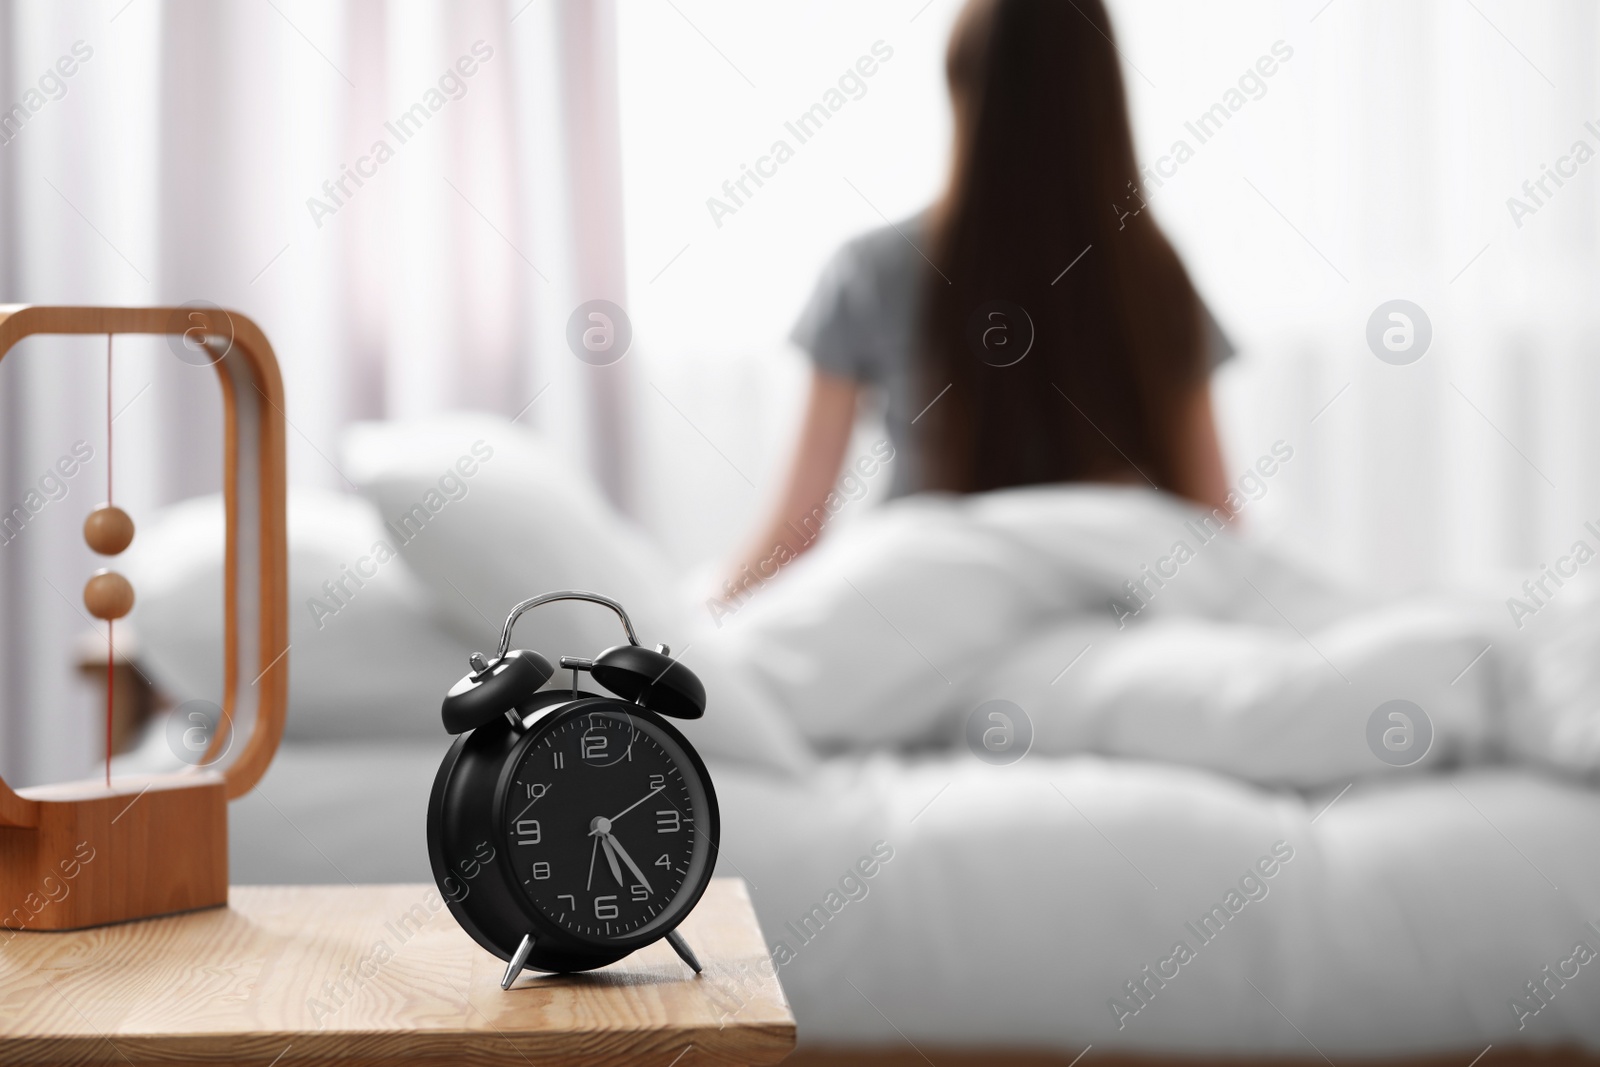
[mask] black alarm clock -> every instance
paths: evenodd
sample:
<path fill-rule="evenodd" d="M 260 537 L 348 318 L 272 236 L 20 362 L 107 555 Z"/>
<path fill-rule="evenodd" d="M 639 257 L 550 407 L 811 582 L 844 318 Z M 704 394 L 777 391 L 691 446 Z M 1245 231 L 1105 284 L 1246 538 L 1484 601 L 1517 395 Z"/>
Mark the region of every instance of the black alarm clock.
<path fill-rule="evenodd" d="M 442 703 L 443 726 L 456 737 L 437 773 L 428 806 L 427 835 L 431 866 L 440 892 L 463 929 L 485 949 L 508 962 L 501 986 L 508 990 L 523 969 L 568 973 L 602 967 L 663 936 L 697 974 L 701 965 L 676 928 L 693 908 L 710 882 L 719 841 L 719 812 L 712 784 L 699 754 L 664 717 L 697 718 L 705 712 L 705 687 L 664 645 L 643 648 L 622 605 L 600 594 L 561 590 L 523 601 L 509 612 L 494 659 L 471 654 L 471 671 L 452 687 Z M 572 671 L 572 686 L 544 688 L 556 670 L 538 651 L 509 649 L 513 625 L 525 611 L 559 600 L 582 600 L 609 607 L 620 618 L 628 640 L 589 660 L 562 656 L 559 665 Z M 586 672 L 613 696 L 579 691 L 578 672 Z"/>

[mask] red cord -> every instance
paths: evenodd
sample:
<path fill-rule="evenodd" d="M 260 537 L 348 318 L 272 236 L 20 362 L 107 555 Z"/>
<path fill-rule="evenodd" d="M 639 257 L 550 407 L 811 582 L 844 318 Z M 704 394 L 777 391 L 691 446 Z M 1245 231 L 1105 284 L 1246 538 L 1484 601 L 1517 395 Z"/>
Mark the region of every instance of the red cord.
<path fill-rule="evenodd" d="M 107 429 L 106 441 L 107 457 L 107 505 L 113 503 L 112 490 L 113 483 L 112 476 L 112 425 L 113 421 L 112 402 L 112 345 L 113 335 L 108 334 L 107 359 L 106 425 Z"/>
<path fill-rule="evenodd" d="M 106 784 L 109 790 L 111 783 L 111 765 L 113 750 L 114 645 L 113 636 L 114 620 L 107 620 L 108 647 L 106 685 L 105 744 L 105 768 Z M 107 344 L 106 437 L 107 506 L 111 506 L 113 485 L 112 470 L 112 335 L 108 334 Z"/>
<path fill-rule="evenodd" d="M 113 737 L 112 731 L 113 717 L 113 691 L 112 676 L 114 668 L 114 647 L 112 643 L 112 632 L 115 622 L 108 620 L 108 644 L 106 702 L 106 782 L 108 789 L 111 784 L 111 761 Z"/>

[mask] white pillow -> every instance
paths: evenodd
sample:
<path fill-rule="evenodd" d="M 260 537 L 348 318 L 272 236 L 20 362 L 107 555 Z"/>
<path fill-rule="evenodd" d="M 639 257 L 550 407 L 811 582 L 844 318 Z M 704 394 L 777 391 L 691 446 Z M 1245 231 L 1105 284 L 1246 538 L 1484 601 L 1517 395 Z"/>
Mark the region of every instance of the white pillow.
<path fill-rule="evenodd" d="M 746 680 L 742 664 L 721 652 L 721 643 L 707 638 L 694 647 L 701 628 L 677 599 L 671 567 L 651 543 L 608 505 L 581 474 L 531 432 L 492 415 L 461 413 L 403 422 L 357 424 L 347 429 L 342 448 L 342 468 L 386 518 L 390 538 L 415 573 L 430 587 L 446 627 L 476 650 L 493 655 L 507 614 L 517 602 L 549 591 L 573 589 L 597 592 L 621 602 L 644 645 L 667 643 L 703 678 L 709 695 L 706 719 L 684 724 L 685 732 L 703 753 L 796 773 L 809 768 L 813 756 L 795 729 L 773 702 Z M 581 602 L 557 602 L 523 616 L 513 632 L 512 647 L 534 648 L 555 662 L 562 654 L 588 658 L 626 640 L 620 621 L 606 608 Z"/>
<path fill-rule="evenodd" d="M 377 564 L 370 550 L 385 535 L 375 509 L 359 496 L 296 488 L 288 496 L 290 648 L 288 738 L 418 736 L 447 740 L 440 719 L 440 701 L 451 684 L 466 671 L 469 648 L 436 624 L 429 591 L 398 557 Z M 221 637 L 224 518 L 221 496 L 211 495 L 168 506 L 142 525 L 132 547 L 118 564 L 134 585 L 137 600 L 131 619 L 141 640 L 141 657 L 153 679 L 173 700 L 221 700 L 223 681 Z M 358 587 L 345 568 L 372 573 Z M 337 601 L 322 585 L 326 582 L 344 585 Z"/>

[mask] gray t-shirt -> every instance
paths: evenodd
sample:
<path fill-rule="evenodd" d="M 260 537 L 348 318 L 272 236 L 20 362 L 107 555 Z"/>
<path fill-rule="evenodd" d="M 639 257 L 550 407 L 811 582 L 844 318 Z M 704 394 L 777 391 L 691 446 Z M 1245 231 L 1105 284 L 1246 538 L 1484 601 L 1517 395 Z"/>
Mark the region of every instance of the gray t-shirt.
<path fill-rule="evenodd" d="M 824 372 L 878 387 L 885 394 L 887 431 L 895 453 L 890 496 L 899 496 L 919 489 L 921 462 L 913 441 L 912 423 L 921 413 L 918 402 L 921 398 L 913 357 L 919 313 L 920 282 L 927 265 L 923 253 L 927 246 L 925 214 L 871 231 L 847 242 L 828 262 L 811 297 L 791 333 L 791 340 L 808 354 L 816 367 Z M 1208 309 L 1201 305 L 1208 361 L 1212 369 L 1233 356 L 1235 350 Z"/>

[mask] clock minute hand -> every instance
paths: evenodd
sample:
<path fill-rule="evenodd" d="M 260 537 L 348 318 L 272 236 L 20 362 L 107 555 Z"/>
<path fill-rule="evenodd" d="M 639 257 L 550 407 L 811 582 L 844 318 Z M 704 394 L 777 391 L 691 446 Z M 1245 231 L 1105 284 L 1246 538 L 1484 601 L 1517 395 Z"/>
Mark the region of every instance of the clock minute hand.
<path fill-rule="evenodd" d="M 651 790 L 648 794 L 640 799 L 611 818 L 610 822 L 613 823 L 619 819 L 624 815 L 630 812 L 662 790 L 665 786 L 661 786 Z"/>
<path fill-rule="evenodd" d="M 626 887 L 614 848 L 612 837 L 608 834 L 602 834 L 598 838 L 607 860 L 611 871 L 619 887 Z"/>
<path fill-rule="evenodd" d="M 608 834 L 605 840 L 610 847 L 614 849 L 623 862 L 648 892 L 653 894 L 653 890 L 644 873 L 631 858 L 618 839 L 613 835 Z"/>

